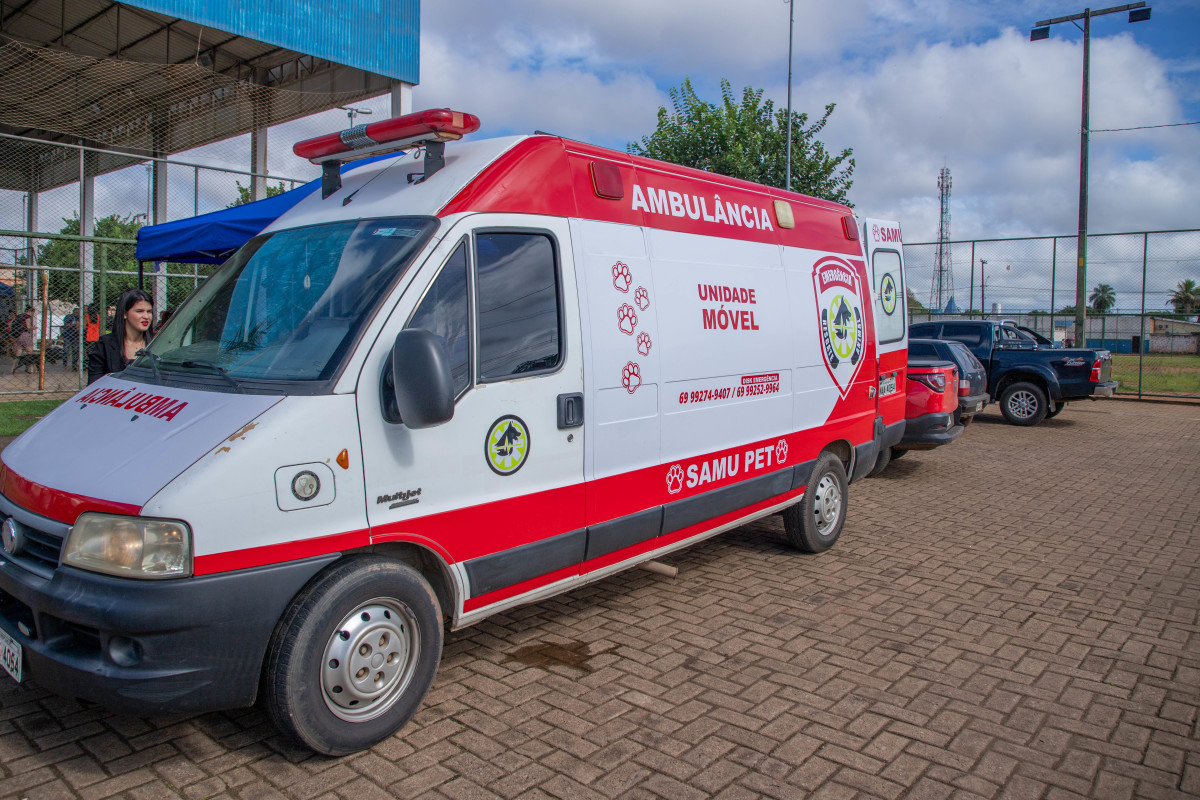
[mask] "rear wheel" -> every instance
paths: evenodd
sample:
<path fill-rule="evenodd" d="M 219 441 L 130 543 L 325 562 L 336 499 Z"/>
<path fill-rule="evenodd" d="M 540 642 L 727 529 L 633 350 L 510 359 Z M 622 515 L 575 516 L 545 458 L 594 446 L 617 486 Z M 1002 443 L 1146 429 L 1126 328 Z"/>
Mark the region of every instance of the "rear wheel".
<path fill-rule="evenodd" d="M 819 457 L 810 477 L 801 501 L 782 512 L 785 532 L 790 543 L 803 552 L 810 553 L 824 552 L 835 544 L 843 527 L 847 510 L 848 486 L 844 466 L 835 454 L 826 452 Z"/>
<path fill-rule="evenodd" d="M 1058 415 L 1065 408 L 1066 402 L 1064 401 L 1060 401 L 1053 404 L 1053 408 L 1049 410 L 1046 416 L 1046 419 L 1051 419 Z"/>
<path fill-rule="evenodd" d="M 908 450 L 901 449 L 893 447 L 891 454 L 891 460 L 895 460 L 901 458 L 909 452 Z"/>
<path fill-rule="evenodd" d="M 401 728 L 417 710 L 434 678 L 442 647 L 441 613 L 434 591 L 416 570 L 406 564 L 373 556 L 353 556 L 336 564 L 301 592 L 277 627 L 264 669 L 264 700 L 271 718 L 282 731 L 316 752 L 333 756 L 344 755 L 372 746 Z"/>
<path fill-rule="evenodd" d="M 1040 422 L 1046 417 L 1048 409 L 1046 393 L 1036 384 L 1029 382 L 1016 382 L 1005 388 L 1001 394 L 1000 401 L 1001 411 L 1008 423 L 1020 426 L 1031 426 Z"/>

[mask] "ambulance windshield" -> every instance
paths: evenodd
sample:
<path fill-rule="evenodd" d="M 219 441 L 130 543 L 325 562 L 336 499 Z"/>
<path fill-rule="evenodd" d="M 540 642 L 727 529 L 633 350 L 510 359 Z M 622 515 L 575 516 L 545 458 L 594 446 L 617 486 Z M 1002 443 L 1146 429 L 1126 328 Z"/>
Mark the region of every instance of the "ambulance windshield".
<path fill-rule="evenodd" d="M 254 238 L 208 279 L 155 336 L 149 349 L 157 356 L 155 366 L 163 373 L 211 376 L 240 388 L 242 381 L 325 381 L 333 377 L 378 305 L 437 227 L 435 219 L 409 217 L 344 221 L 275 232 Z M 142 356 L 132 366 L 151 370 L 150 359 Z"/>

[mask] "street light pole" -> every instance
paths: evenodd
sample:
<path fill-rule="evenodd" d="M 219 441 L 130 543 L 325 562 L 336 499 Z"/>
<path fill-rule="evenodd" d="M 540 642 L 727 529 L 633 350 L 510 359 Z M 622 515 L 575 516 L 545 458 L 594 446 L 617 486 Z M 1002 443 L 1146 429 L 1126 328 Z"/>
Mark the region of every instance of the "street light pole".
<path fill-rule="evenodd" d="M 981 293 L 981 318 L 987 318 L 986 297 L 986 280 L 985 269 L 987 261 L 986 259 L 980 259 Z"/>
<path fill-rule="evenodd" d="M 792 85 L 794 8 L 795 0 L 785 0 L 789 6 L 789 40 L 787 102 L 786 168 L 785 181 L 785 189 L 791 192 L 792 125 Z"/>
<path fill-rule="evenodd" d="M 1037 22 L 1031 32 L 1030 41 L 1036 41 L 1048 38 L 1050 25 L 1071 21 L 1079 27 L 1077 20 L 1082 20 L 1083 46 L 1082 105 L 1080 139 L 1080 163 L 1078 237 L 1077 244 L 1077 277 L 1075 312 L 1075 346 L 1086 346 L 1086 304 L 1087 282 L 1086 274 L 1088 211 L 1088 150 L 1090 134 L 1089 112 L 1090 96 L 1090 22 L 1092 17 L 1129 11 L 1129 23 L 1150 19 L 1150 10 L 1143 1 L 1092 12 L 1088 7 L 1081 13 Z"/>

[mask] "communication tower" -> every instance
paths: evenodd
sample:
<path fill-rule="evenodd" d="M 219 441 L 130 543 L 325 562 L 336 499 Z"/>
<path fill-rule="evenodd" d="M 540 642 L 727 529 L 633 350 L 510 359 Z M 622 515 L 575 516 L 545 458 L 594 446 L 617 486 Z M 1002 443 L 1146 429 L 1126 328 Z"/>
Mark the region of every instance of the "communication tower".
<path fill-rule="evenodd" d="M 944 167 L 939 171 L 938 186 L 940 193 L 940 214 L 937 245 L 933 273 L 929 307 L 933 311 L 943 311 L 954 293 L 951 247 L 950 219 L 951 174 L 949 167 Z"/>

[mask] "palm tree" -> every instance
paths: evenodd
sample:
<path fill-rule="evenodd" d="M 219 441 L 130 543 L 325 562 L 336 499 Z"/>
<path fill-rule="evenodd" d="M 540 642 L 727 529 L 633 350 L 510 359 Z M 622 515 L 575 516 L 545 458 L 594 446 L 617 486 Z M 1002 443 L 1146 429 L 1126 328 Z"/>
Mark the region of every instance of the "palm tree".
<path fill-rule="evenodd" d="M 1193 313 L 1200 308 L 1200 288 L 1193 279 L 1181 280 L 1167 302 L 1174 307 L 1176 314 L 1186 315 Z"/>
<path fill-rule="evenodd" d="M 1092 292 L 1089 297 L 1089 303 L 1093 309 L 1102 314 L 1106 313 L 1115 305 L 1116 297 L 1114 288 L 1110 285 L 1106 284 L 1099 284 Z"/>

